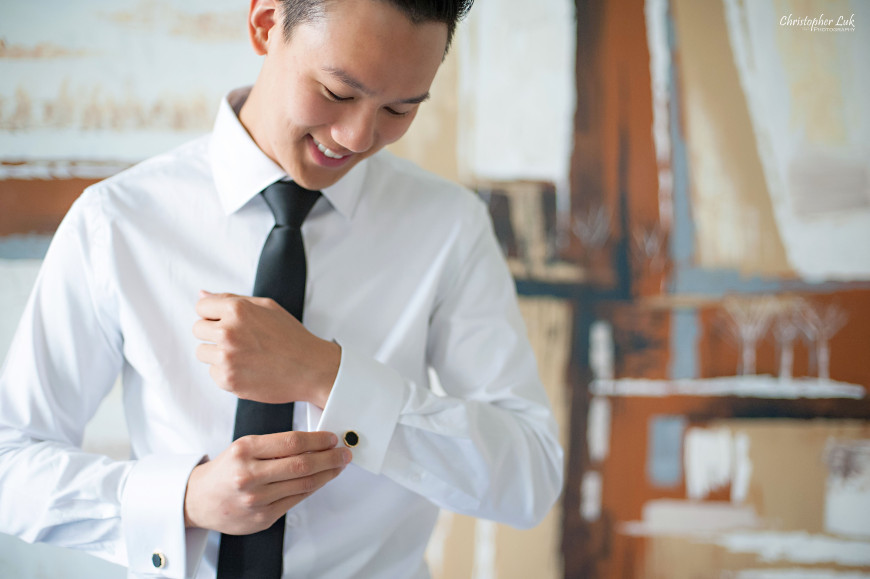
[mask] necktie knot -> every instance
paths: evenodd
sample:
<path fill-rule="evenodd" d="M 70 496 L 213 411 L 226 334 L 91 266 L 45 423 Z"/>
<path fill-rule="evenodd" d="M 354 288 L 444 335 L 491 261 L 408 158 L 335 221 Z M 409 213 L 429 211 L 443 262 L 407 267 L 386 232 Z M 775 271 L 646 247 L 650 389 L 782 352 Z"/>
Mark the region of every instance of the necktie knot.
<path fill-rule="evenodd" d="M 261 192 L 267 204 L 275 217 L 276 225 L 299 229 L 319 196 L 320 192 L 306 189 L 292 181 L 276 181 Z"/>

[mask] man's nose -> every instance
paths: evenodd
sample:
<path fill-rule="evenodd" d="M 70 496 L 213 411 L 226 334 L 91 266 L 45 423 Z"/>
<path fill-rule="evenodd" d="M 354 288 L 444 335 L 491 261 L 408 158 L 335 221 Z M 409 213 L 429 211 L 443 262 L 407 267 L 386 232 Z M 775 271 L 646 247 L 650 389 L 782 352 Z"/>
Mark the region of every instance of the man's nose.
<path fill-rule="evenodd" d="M 374 144 L 376 137 L 376 131 L 377 111 L 360 107 L 348 111 L 332 128 L 332 136 L 337 144 L 355 153 L 362 153 L 368 151 Z"/>

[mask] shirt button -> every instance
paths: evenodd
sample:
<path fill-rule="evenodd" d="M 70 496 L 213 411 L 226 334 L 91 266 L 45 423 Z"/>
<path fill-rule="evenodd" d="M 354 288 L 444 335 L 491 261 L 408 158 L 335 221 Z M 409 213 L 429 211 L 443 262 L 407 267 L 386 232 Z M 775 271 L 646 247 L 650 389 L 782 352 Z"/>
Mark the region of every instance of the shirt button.
<path fill-rule="evenodd" d="M 286 518 L 286 525 L 293 527 L 297 526 L 300 522 L 300 516 L 296 513 L 287 513 Z"/>
<path fill-rule="evenodd" d="M 159 552 L 160 551 L 155 551 L 152 555 L 151 559 L 152 563 L 155 568 L 160 569 L 164 568 L 166 564 L 166 559 L 163 553 Z"/>
<path fill-rule="evenodd" d="M 343 438 L 344 445 L 348 447 L 352 448 L 358 445 L 360 441 L 359 435 L 353 430 L 349 430 L 344 433 Z"/>

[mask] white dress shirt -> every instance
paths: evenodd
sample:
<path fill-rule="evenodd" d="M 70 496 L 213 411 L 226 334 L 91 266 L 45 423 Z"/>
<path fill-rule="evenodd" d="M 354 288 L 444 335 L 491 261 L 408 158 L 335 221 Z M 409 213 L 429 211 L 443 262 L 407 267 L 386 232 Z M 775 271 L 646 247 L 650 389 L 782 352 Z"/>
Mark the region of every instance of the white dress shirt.
<path fill-rule="evenodd" d="M 194 354 L 199 341 L 192 334 L 199 289 L 250 295 L 262 246 L 275 221 L 258 191 L 287 174 L 259 150 L 236 117 L 247 91 L 240 89 L 223 101 L 212 133 L 88 188 L 76 201 L 56 233 L 0 375 L 0 531 L 86 551 L 129 567 L 131 576 L 214 577 L 219 533 L 184 528 L 183 503 L 188 473 L 206 456 L 216 457 L 231 443 L 237 398 L 217 387 Z M 383 151 L 361 163 L 321 196 L 302 228 L 309 263 L 303 323 L 314 334 L 342 346 L 340 368 L 325 410 L 301 402 L 295 406 L 295 427 L 301 430 L 357 431 L 361 439 L 344 473 L 287 513 L 285 539 L 285 576 L 294 578 L 427 577 L 423 554 L 439 508 L 525 527 L 539 523 L 561 491 L 562 457 L 555 425 L 518 309 L 514 286 L 494 236 L 485 206 L 474 194 Z M 118 461 L 80 451 L 83 430 L 120 372 L 123 382 L 124 406 L 132 447 L 131 461 Z M 444 389 L 436 393 L 430 383 L 430 367 Z M 154 552 L 164 555 L 164 568 L 151 565 Z"/>

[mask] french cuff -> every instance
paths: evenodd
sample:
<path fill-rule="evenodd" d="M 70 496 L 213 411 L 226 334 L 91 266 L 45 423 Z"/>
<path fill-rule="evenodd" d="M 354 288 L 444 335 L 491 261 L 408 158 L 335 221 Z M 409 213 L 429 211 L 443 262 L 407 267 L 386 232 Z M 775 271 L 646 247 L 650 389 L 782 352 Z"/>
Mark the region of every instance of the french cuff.
<path fill-rule="evenodd" d="M 205 458 L 201 455 L 150 455 L 139 460 L 131 471 L 122 495 L 122 526 L 127 553 L 129 570 L 132 576 L 164 577 L 174 579 L 181 579 L 194 576 L 206 545 L 207 529 L 185 529 L 184 516 L 184 501 L 187 484 L 191 471 Z"/>
<path fill-rule="evenodd" d="M 390 367 L 354 352 L 342 345 L 339 371 L 316 430 L 334 432 L 338 437 L 339 443 L 352 449 L 354 464 L 374 474 L 380 474 L 389 444 L 396 426 L 408 387 L 401 375 Z"/>

